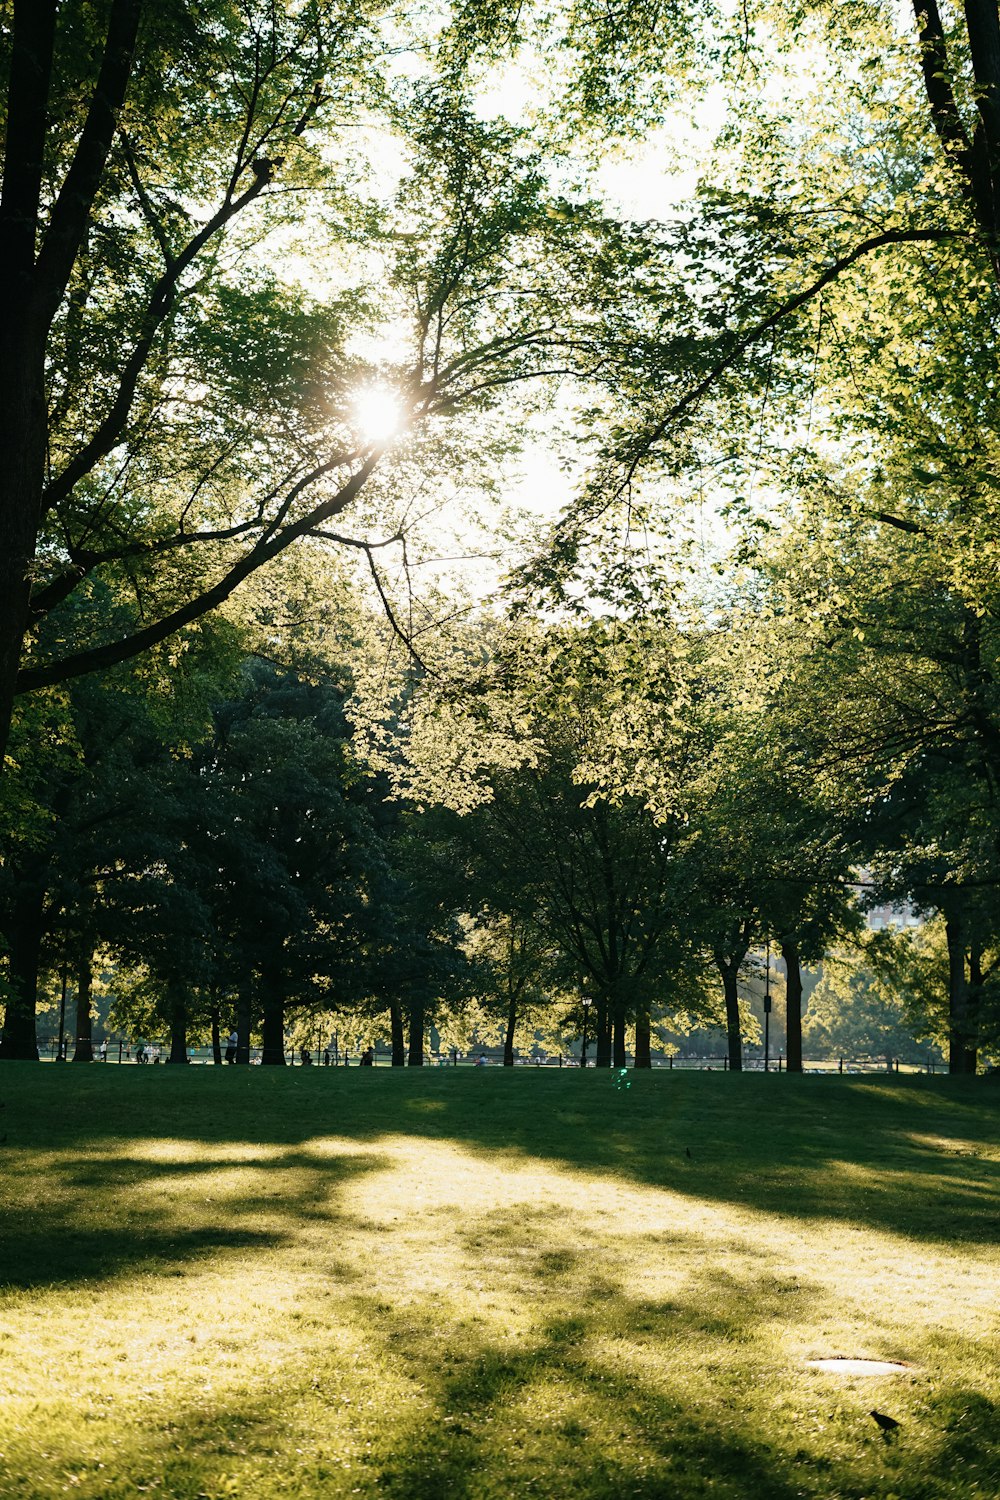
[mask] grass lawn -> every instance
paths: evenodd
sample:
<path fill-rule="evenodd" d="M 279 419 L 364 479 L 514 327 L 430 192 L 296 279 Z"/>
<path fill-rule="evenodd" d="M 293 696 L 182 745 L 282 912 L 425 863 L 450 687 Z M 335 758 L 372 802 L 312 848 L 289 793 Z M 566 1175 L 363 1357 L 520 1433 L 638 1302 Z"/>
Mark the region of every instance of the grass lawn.
<path fill-rule="evenodd" d="M 0 1067 L 0 1282 L 0 1494 L 4 1497 L 342 1497 L 680 1497 L 994 1500 L 1000 1491 L 1000 1196 L 1000 1088 L 988 1080 L 832 1078 L 686 1073 L 636 1075 L 619 1091 L 608 1073 L 548 1070 L 299 1070 L 6 1065 Z M 830 1355 L 903 1360 L 906 1373 L 872 1378 L 817 1373 L 805 1362 Z M 867 1414 L 874 1406 L 902 1423 L 888 1442 Z"/>

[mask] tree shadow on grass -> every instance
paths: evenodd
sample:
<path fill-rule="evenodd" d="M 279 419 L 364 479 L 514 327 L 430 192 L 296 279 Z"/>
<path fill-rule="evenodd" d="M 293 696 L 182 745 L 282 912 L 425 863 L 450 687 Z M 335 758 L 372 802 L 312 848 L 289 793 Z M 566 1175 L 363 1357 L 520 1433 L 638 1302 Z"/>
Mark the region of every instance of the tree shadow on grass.
<path fill-rule="evenodd" d="M 276 1249 L 310 1220 L 324 1224 L 335 1218 L 337 1197 L 351 1182 L 387 1164 L 377 1151 L 319 1161 L 312 1155 L 290 1150 L 259 1158 L 204 1155 L 199 1160 L 167 1161 L 126 1154 L 105 1157 L 50 1154 L 42 1174 L 29 1153 L 21 1153 L 14 1169 L 8 1162 L 0 1211 L 0 1286 L 23 1289 L 118 1277 L 145 1269 L 161 1275 L 179 1275 L 222 1254 Z M 206 1195 L 220 1173 L 254 1173 L 253 1186 Z"/>
<path fill-rule="evenodd" d="M 492 1163 L 534 1160 L 584 1174 L 598 1184 L 614 1180 L 674 1191 L 689 1200 L 739 1207 L 793 1221 L 833 1220 L 865 1230 L 882 1230 L 941 1247 L 995 1245 L 1000 1212 L 1000 1091 L 982 1081 L 938 1079 L 813 1079 L 783 1075 L 633 1074 L 629 1091 L 614 1089 L 608 1072 L 476 1070 L 301 1070 L 53 1070 L 7 1065 L 0 1082 L 11 1103 L 4 1117 L 13 1145 L 56 1151 L 63 1165 L 53 1175 L 76 1174 L 76 1192 L 99 1197 L 107 1183 L 127 1194 L 132 1167 L 159 1180 L 200 1170 L 190 1163 L 115 1164 L 116 1142 L 190 1139 L 211 1145 L 267 1143 L 267 1150 L 290 1154 L 318 1137 L 339 1134 L 378 1153 L 380 1141 L 394 1135 L 460 1146 Z M 20 1228 L 17 1275 L 31 1275 L 32 1239 L 60 1232 L 60 1198 L 48 1203 L 49 1182 L 42 1166 L 32 1209 L 38 1228 Z M 313 1172 L 320 1216 L 333 1180 L 311 1157 L 301 1170 Z M 127 1264 L 136 1252 L 113 1231 L 105 1262 Z M 373 1157 L 337 1158 L 336 1171 L 355 1175 L 373 1167 Z M 308 1193 L 295 1190 L 296 1211 L 305 1220 L 313 1211 Z M 84 1257 L 91 1267 L 104 1257 L 97 1243 Z M 67 1206 L 67 1219 L 82 1218 L 79 1199 Z M 224 1158 L 204 1165 L 205 1172 L 228 1165 Z M 72 1255 L 63 1255 L 63 1271 L 71 1276 Z"/>
<path fill-rule="evenodd" d="M 373 1379 L 380 1364 L 394 1365 L 401 1397 L 379 1413 L 363 1400 L 346 1409 L 339 1394 L 337 1356 L 307 1366 L 295 1361 L 259 1382 L 196 1404 L 180 1402 L 163 1409 L 122 1459 L 127 1471 L 119 1488 L 106 1480 L 102 1496 L 132 1495 L 138 1487 L 173 1496 L 274 1493 L 309 1499 L 351 1494 L 405 1500 L 496 1500 L 510 1496 L 544 1496 L 551 1500 L 661 1500 L 670 1495 L 689 1500 L 787 1500 L 876 1497 L 934 1500 L 995 1493 L 996 1406 L 974 1391 L 954 1390 L 947 1405 L 930 1411 L 921 1431 L 905 1426 L 885 1444 L 867 1415 L 868 1394 L 847 1396 L 806 1376 L 800 1411 L 772 1413 L 755 1392 L 753 1356 L 738 1356 L 722 1371 L 706 1366 L 692 1384 L 684 1348 L 675 1367 L 644 1374 L 613 1350 L 614 1339 L 646 1320 L 649 1310 L 619 1289 L 598 1307 L 550 1315 L 520 1344 L 469 1334 L 442 1359 L 439 1310 L 429 1303 L 418 1309 L 424 1331 L 414 1331 L 414 1308 L 396 1314 L 362 1296 L 341 1304 L 350 1323 L 368 1338 Z M 694 1288 L 676 1309 L 695 1341 L 703 1309 Z M 86 1470 L 87 1454 L 63 1454 L 60 1469 Z M 748 1336 L 754 1334 L 753 1298 L 743 1296 Z"/>
<path fill-rule="evenodd" d="M 712 1110 L 712 1131 L 693 1132 L 699 1101 L 637 1086 L 632 1097 L 592 1091 L 583 1104 L 554 1102 L 574 1119 L 555 1133 L 537 1107 L 526 1120 L 499 1093 L 449 1091 L 425 1080 L 401 1080 L 395 1103 L 388 1092 L 295 1093 L 297 1079 L 287 1079 L 288 1107 L 274 1124 L 235 1109 L 211 1129 L 211 1143 L 184 1138 L 183 1122 L 155 1100 L 117 1154 L 107 1118 L 49 1132 L 46 1183 L 30 1150 L 16 1153 L 19 1204 L 33 1216 L 20 1227 L 15 1204 L 0 1209 L 0 1233 L 22 1233 L 14 1259 L 26 1286 L 131 1272 L 142 1262 L 165 1277 L 247 1249 L 284 1246 L 290 1275 L 298 1262 L 293 1237 L 320 1227 L 330 1240 L 331 1310 L 364 1346 L 373 1371 L 390 1367 L 398 1377 L 378 1416 L 333 1407 L 340 1352 L 304 1361 L 289 1352 L 262 1395 L 249 1368 L 244 1389 L 143 1411 L 143 1431 L 133 1434 L 127 1483 L 89 1493 L 132 1495 L 141 1484 L 175 1496 L 215 1495 L 234 1476 L 238 1492 L 254 1494 L 254 1475 L 280 1461 L 293 1466 L 274 1491 L 309 1497 L 358 1493 L 404 1500 L 493 1500 L 514 1495 L 654 1500 L 670 1495 L 745 1500 L 901 1495 L 913 1500 L 996 1492 L 996 1408 L 972 1383 L 923 1395 L 924 1422 L 885 1444 L 868 1416 L 872 1386 L 847 1397 L 811 1374 L 783 1369 L 775 1330 L 822 1316 L 831 1296 L 819 1282 L 787 1271 L 776 1252 L 761 1244 L 752 1275 L 715 1265 L 716 1244 L 697 1229 L 602 1228 L 603 1255 L 570 1240 L 564 1208 L 516 1204 L 415 1209 L 428 1234 L 454 1250 L 455 1275 L 499 1289 L 501 1306 L 537 1309 L 532 1326 L 517 1338 L 502 1337 L 502 1312 L 468 1320 L 411 1274 L 405 1309 L 386 1292 L 397 1269 L 406 1276 L 407 1241 L 398 1247 L 398 1268 L 364 1260 L 375 1229 L 368 1179 L 400 1162 L 378 1139 L 397 1132 L 517 1166 L 530 1156 L 583 1178 L 597 1207 L 608 1178 L 700 1197 L 703 1176 L 721 1201 L 757 1208 L 775 1192 L 786 1217 L 800 1212 L 784 1195 L 803 1181 L 760 1182 L 761 1164 L 782 1157 L 775 1146 L 737 1132 L 736 1111 Z M 809 1172 L 829 1172 L 841 1160 L 864 1170 L 911 1150 L 889 1100 L 851 1132 L 826 1096 L 834 1144 L 816 1145 Z M 945 1098 L 921 1121 L 922 1139 L 953 1143 L 915 1148 L 932 1184 L 973 1111 L 951 1111 Z M 617 1243 L 688 1252 L 671 1287 L 643 1288 L 641 1275 L 615 1265 Z M 777 1390 L 802 1391 L 801 1409 L 770 1411 L 766 1376 L 778 1370 Z M 333 1123 L 347 1139 L 342 1154 L 314 1145 Z M 203 1200 L 215 1173 L 236 1174 L 224 1196 Z M 958 1168 L 961 1202 L 977 1201 L 964 1156 Z M 830 1193 L 815 1191 L 802 1217 L 829 1212 Z M 803 1126 L 801 1112 L 770 1117 L 772 1131 Z M 333 1450 L 349 1440 L 353 1467 L 348 1473 Z M 887 1134 L 875 1141 L 860 1138 L 876 1117 Z M 965 1465 L 958 1492 L 944 1465 Z M 273 1143 L 266 1152 L 251 1149 L 263 1135 Z M 430 1096 L 434 1109 L 409 1107 Z"/>
<path fill-rule="evenodd" d="M 414 1338 L 412 1308 L 397 1336 L 386 1327 L 387 1346 L 403 1349 L 428 1388 L 436 1410 L 396 1451 L 382 1460 L 378 1492 L 405 1500 L 483 1500 L 504 1495 L 588 1496 L 588 1500 L 616 1500 L 620 1496 L 720 1496 L 738 1500 L 789 1500 L 806 1495 L 852 1497 L 905 1494 L 909 1500 L 994 1493 L 998 1477 L 996 1405 L 976 1390 L 930 1390 L 921 1427 L 907 1424 L 887 1443 L 870 1419 L 871 1383 L 844 1387 L 804 1370 L 798 1378 L 802 1411 L 775 1413 L 755 1390 L 769 1361 L 768 1324 L 789 1312 L 780 1277 L 770 1289 L 730 1277 L 723 1288 L 711 1268 L 665 1307 L 655 1307 L 603 1283 L 599 1302 L 552 1316 L 521 1348 L 483 1338 L 479 1346 L 435 1362 L 432 1318 L 425 1339 Z M 668 1342 L 673 1359 L 653 1377 L 638 1373 L 634 1357 L 637 1336 Z M 722 1337 L 729 1357 L 698 1362 L 711 1341 L 717 1352 Z M 551 1295 L 547 1277 L 524 1289 L 525 1297 Z M 820 1294 L 815 1286 L 796 1287 L 804 1302 Z M 707 1317 L 724 1293 L 727 1311 Z M 956 1489 L 953 1466 L 960 1465 L 961 1483 Z M 538 1426 L 542 1411 L 552 1419 Z"/>
<path fill-rule="evenodd" d="M 516 1075 L 488 1076 L 474 1112 L 457 1089 L 449 1099 L 448 1078 L 431 1077 L 446 1108 L 407 1120 L 410 1132 L 432 1139 L 449 1140 L 485 1154 L 519 1152 L 601 1177 L 618 1177 L 715 1203 L 726 1203 L 794 1220 L 832 1219 L 950 1246 L 958 1242 L 994 1246 L 1000 1224 L 1000 1091 L 984 1081 L 911 1078 L 882 1081 L 798 1078 L 780 1075 L 633 1074 L 629 1091 L 616 1091 L 607 1073 L 542 1075 L 537 1096 L 524 1108 L 524 1085 L 532 1080 Z"/>
<path fill-rule="evenodd" d="M 669 1378 L 656 1383 L 618 1365 L 604 1347 L 608 1338 L 649 1314 L 618 1291 L 598 1308 L 571 1316 L 554 1312 L 521 1346 L 501 1345 L 486 1335 L 465 1339 L 460 1350 L 441 1360 L 440 1311 L 428 1302 L 419 1311 L 424 1333 L 414 1335 L 414 1309 L 398 1314 L 359 1295 L 342 1304 L 349 1322 L 367 1335 L 374 1365 L 395 1364 L 401 1391 L 420 1395 L 374 1415 L 362 1401 L 347 1413 L 338 1396 L 336 1364 L 290 1362 L 282 1372 L 269 1372 L 270 1391 L 249 1388 L 207 1401 L 166 1406 L 125 1442 L 119 1456 L 127 1471 L 120 1490 L 106 1478 L 102 1495 L 130 1495 L 140 1488 L 173 1496 L 259 1493 L 265 1487 L 253 1475 L 285 1465 L 273 1492 L 315 1498 L 348 1493 L 397 1497 L 402 1500 L 498 1500 L 502 1496 L 585 1497 L 589 1500 L 714 1495 L 732 1500 L 790 1500 L 802 1494 L 786 1454 L 754 1429 L 753 1415 L 742 1412 L 734 1394 L 724 1422 L 711 1412 L 714 1392 L 704 1389 L 699 1400 Z M 82 1442 L 79 1451 L 60 1454 L 59 1471 L 81 1472 L 96 1484 L 92 1454 Z M 276 1417 L 276 1385 L 282 1415 Z"/>

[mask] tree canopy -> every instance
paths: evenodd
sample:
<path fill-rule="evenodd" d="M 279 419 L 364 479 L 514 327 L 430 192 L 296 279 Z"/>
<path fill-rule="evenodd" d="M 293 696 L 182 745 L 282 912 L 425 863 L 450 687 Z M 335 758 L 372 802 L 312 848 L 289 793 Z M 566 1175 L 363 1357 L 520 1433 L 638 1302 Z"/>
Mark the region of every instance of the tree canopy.
<path fill-rule="evenodd" d="M 6 951 L 4 1056 L 32 1056 L 39 975 L 70 953 L 85 997 L 95 954 L 113 953 L 176 1035 L 231 1014 L 245 1052 L 258 1025 L 269 1062 L 284 1057 L 284 1017 L 330 1008 L 389 1018 L 395 1052 L 422 1061 L 430 1022 L 502 1007 L 509 1053 L 522 994 L 537 1014 L 568 1014 L 590 987 L 601 1061 L 624 1062 L 626 1022 L 645 1061 L 656 1021 L 725 1023 L 730 1066 L 742 1066 L 746 983 L 765 944 L 783 954 L 789 1065 L 801 1066 L 802 969 L 858 940 L 868 903 L 901 902 L 943 939 L 902 946 L 891 985 L 947 996 L 937 1023 L 954 1071 L 974 1071 L 995 1040 L 1000 752 L 996 347 L 1000 292 L 1000 15 L 995 0 L 788 6 L 537 1 L 511 10 L 480 5 L 11 0 L 0 34 L 0 448 L 0 739 L 5 747 L 0 902 Z M 859 1007 L 874 988 L 828 979 L 816 1004 Z M 538 438 L 563 467 L 560 494 L 539 493 Z M 644 201 L 625 211 L 614 156 L 642 174 Z"/>

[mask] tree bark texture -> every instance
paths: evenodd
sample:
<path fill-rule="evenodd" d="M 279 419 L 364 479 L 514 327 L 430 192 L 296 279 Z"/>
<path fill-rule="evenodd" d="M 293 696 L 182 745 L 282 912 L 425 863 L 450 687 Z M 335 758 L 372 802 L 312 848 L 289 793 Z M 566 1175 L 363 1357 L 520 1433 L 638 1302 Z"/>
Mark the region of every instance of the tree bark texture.
<path fill-rule="evenodd" d="M 0 756 L 7 745 L 18 668 L 27 624 L 31 574 L 39 524 L 47 438 L 44 357 L 47 329 L 38 300 L 35 275 L 36 244 L 57 11 L 55 0 L 20 0 L 14 9 L 3 183 L 0 199 L 0 509 Z"/>
<path fill-rule="evenodd" d="M 946 915 L 946 935 L 949 970 L 949 1038 L 948 1047 L 949 1073 L 960 1075 L 975 1074 L 977 1059 L 974 1019 L 972 1015 L 972 997 L 966 974 L 966 926 L 962 913 L 953 907 Z"/>
<path fill-rule="evenodd" d="M 0 556 L 0 752 L 6 748 L 24 639 L 27 628 L 31 577 L 40 518 L 40 503 L 46 448 L 46 427 L 41 359 L 42 349 L 31 349 L 25 331 L 16 328 L 3 330 L 3 311 L 0 305 Z"/>
<path fill-rule="evenodd" d="M 0 608 L 0 757 L 5 750 L 28 616 L 31 579 L 41 515 L 47 446 L 47 407 L 44 372 L 47 338 L 82 244 L 107 161 L 131 72 L 142 0 L 111 0 L 104 52 L 72 161 L 45 223 L 41 195 L 52 83 L 57 0 L 14 0 L 2 191 L 0 195 Z"/>
<path fill-rule="evenodd" d="M 250 1058 L 250 1041 L 252 1008 L 249 981 L 245 979 L 238 996 L 236 1014 L 237 1047 L 235 1065 L 248 1065 Z"/>
<path fill-rule="evenodd" d="M 188 1064 L 187 1039 L 187 1005 L 185 992 L 182 986 L 176 983 L 170 985 L 167 995 L 168 1014 L 170 1033 L 170 1049 L 167 1062 L 171 1064 Z"/>
<path fill-rule="evenodd" d="M 976 84 L 975 95 L 979 118 L 972 140 L 971 171 L 981 225 L 991 235 L 995 235 L 1000 224 L 1000 22 L 996 0 L 964 0 L 971 61 Z"/>
<path fill-rule="evenodd" d="M 595 1066 L 599 1068 L 611 1068 L 612 1062 L 611 1013 L 607 995 L 599 994 L 594 1008 L 596 1012 Z"/>
<path fill-rule="evenodd" d="M 978 1046 L 980 1034 L 980 1010 L 986 977 L 983 966 L 983 949 L 978 939 L 973 939 L 970 943 L 968 954 L 968 1016 L 973 1039 L 973 1043 L 969 1065 L 965 1071 L 975 1074 L 978 1063 Z"/>
<path fill-rule="evenodd" d="M 727 1036 L 728 1064 L 730 1071 L 742 1071 L 742 1036 L 738 989 L 738 974 L 746 950 L 737 956 L 728 956 L 720 952 L 715 953 L 714 958 L 723 981 Z"/>
<path fill-rule="evenodd" d="M 514 1067 L 514 1039 L 516 1027 L 518 1000 L 518 993 L 511 993 L 509 1000 L 507 1022 L 504 1042 L 503 1067 Z"/>
<path fill-rule="evenodd" d="M 615 1069 L 623 1069 L 627 1067 L 626 1030 L 626 1008 L 624 998 L 616 989 L 613 1002 L 612 1015 L 613 1020 L 612 1037 L 612 1046 L 613 1050 L 612 1065 Z"/>
<path fill-rule="evenodd" d="M 261 1064 L 267 1066 L 286 1066 L 284 1044 L 285 996 L 281 975 L 275 970 L 268 970 L 261 973 L 262 1023 L 262 1051 Z"/>
<path fill-rule="evenodd" d="M 56 1061 L 66 1061 L 65 1030 L 66 1001 L 68 985 L 68 968 L 64 958 L 61 968 L 60 977 L 60 997 L 59 1030 Z"/>

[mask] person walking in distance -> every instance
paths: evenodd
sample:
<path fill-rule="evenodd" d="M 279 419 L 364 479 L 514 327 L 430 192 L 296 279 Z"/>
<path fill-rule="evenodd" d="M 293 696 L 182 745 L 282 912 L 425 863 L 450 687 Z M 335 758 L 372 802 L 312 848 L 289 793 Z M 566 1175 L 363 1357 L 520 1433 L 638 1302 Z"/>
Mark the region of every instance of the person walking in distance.
<path fill-rule="evenodd" d="M 238 1033 L 234 1028 L 230 1033 L 227 1039 L 225 1058 L 225 1064 L 235 1064 L 238 1044 Z"/>

